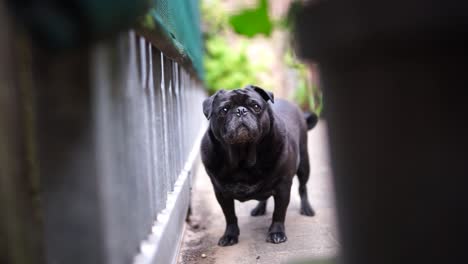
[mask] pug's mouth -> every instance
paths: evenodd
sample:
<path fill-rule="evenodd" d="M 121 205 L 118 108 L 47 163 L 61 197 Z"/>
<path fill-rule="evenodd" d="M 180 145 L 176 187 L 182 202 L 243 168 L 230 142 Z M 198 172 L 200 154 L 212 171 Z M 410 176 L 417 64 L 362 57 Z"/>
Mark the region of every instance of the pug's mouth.
<path fill-rule="evenodd" d="M 226 143 L 233 145 L 234 144 L 243 144 L 250 143 L 254 141 L 254 137 L 253 137 L 251 132 L 248 128 L 248 127 L 244 125 L 240 125 L 240 126 L 230 133 L 227 134 L 225 138 Z"/>

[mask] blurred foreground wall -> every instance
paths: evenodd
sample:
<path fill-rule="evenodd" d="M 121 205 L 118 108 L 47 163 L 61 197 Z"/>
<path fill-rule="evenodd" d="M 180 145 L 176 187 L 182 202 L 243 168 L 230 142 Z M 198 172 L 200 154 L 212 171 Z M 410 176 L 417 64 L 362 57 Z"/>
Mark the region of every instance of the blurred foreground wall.
<path fill-rule="evenodd" d="M 38 47 L 36 38 L 16 22 L 4 4 L 0 1 L 0 263 L 113 263 L 174 263 L 188 207 L 192 174 L 197 158 L 199 139 L 205 125 L 200 105 L 205 95 L 198 73 L 189 67 L 190 57 L 182 63 L 172 54 L 171 59 L 138 31 L 126 30 L 76 48 L 63 51 Z M 153 35 L 151 40 L 158 40 L 157 35 Z"/>
<path fill-rule="evenodd" d="M 327 109 L 332 165 L 334 172 L 337 200 L 338 217 L 342 246 L 342 264 L 359 264 L 468 263 L 466 240 L 468 232 L 467 151 L 467 116 L 465 91 L 467 86 L 468 5 L 464 1 L 418 0 L 371 1 L 367 0 L 352 1 L 331 0 L 327 1 L 311 1 L 300 13 L 297 20 L 297 36 L 302 57 L 319 63 Z"/>

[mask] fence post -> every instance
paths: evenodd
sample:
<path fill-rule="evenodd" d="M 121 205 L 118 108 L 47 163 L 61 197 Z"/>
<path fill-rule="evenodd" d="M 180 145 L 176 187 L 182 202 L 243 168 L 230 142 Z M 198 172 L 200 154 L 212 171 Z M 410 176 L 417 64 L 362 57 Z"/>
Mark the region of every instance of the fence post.
<path fill-rule="evenodd" d="M 33 85 L 30 80 L 31 50 L 23 36 L 18 36 L 16 31 L 9 22 L 9 17 L 5 11 L 4 1 L 0 1 L 0 141 L 0 263 L 20 264 L 25 263 L 44 263 L 41 241 L 42 227 L 40 211 L 40 203 L 37 186 L 38 180 L 34 134 L 33 95 Z"/>

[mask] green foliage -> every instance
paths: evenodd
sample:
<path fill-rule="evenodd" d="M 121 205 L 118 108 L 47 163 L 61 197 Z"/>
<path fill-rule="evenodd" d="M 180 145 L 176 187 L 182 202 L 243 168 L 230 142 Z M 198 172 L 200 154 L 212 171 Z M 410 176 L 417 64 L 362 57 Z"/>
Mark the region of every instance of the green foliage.
<path fill-rule="evenodd" d="M 323 96 L 321 92 L 316 85 L 312 84 L 309 75 L 309 68 L 304 64 L 298 60 L 291 49 L 288 49 L 284 57 L 284 62 L 292 69 L 294 69 L 297 74 L 297 79 L 298 84 L 295 90 L 293 97 L 294 100 L 302 109 L 311 111 L 315 113 L 320 116 L 323 109 Z"/>
<path fill-rule="evenodd" d="M 141 25 L 145 28 L 152 30 L 154 30 L 156 26 L 153 16 L 152 17 L 151 13 L 147 13 L 145 16 L 141 17 L 139 21 Z"/>
<path fill-rule="evenodd" d="M 202 0 L 202 11 L 206 48 L 204 65 L 205 69 L 206 84 L 210 93 L 213 93 L 220 89 L 233 89 L 241 87 L 247 84 L 258 84 L 259 73 L 265 73 L 267 69 L 266 65 L 262 65 L 261 58 L 254 62 L 247 57 L 248 39 L 239 40 L 246 37 L 250 38 L 257 35 L 271 36 L 272 30 L 292 30 L 294 17 L 301 7 L 300 1 L 293 1 L 287 16 L 277 21 L 272 21 L 269 15 L 268 0 L 259 0 L 256 7 L 243 10 L 236 14 L 230 15 L 224 10 L 219 0 Z M 312 84 L 309 75 L 309 68 L 298 60 L 290 47 L 284 55 L 284 63 L 296 72 L 297 80 L 297 85 L 292 99 L 305 110 L 312 111 L 320 115 L 323 107 L 322 95 L 318 87 Z M 237 33 L 236 41 L 232 41 L 231 29 Z M 236 46 L 232 42 L 240 42 Z"/>
<path fill-rule="evenodd" d="M 257 82 L 256 72 L 262 68 L 251 63 L 247 56 L 245 42 L 241 43 L 240 47 L 232 47 L 225 38 L 218 36 L 213 36 L 206 39 L 206 54 L 205 61 L 206 81 L 210 93 L 214 93 L 219 89 L 233 89 L 241 87 L 248 84 Z"/>
<path fill-rule="evenodd" d="M 268 0 L 259 0 L 258 7 L 251 9 L 246 9 L 239 13 L 230 17 L 229 22 L 232 27 L 236 33 L 244 35 L 248 37 L 252 37 L 258 34 L 263 34 L 267 36 L 270 36 L 273 29 L 273 23 L 270 19 L 268 11 Z"/>
<path fill-rule="evenodd" d="M 202 0 L 201 12 L 203 25 L 203 30 L 205 34 L 205 37 L 210 37 L 217 34 L 222 34 L 229 26 L 228 20 L 228 16 L 220 4 L 220 0 Z"/>
<path fill-rule="evenodd" d="M 321 115 L 323 108 L 323 97 L 321 93 L 317 89 L 317 87 L 313 85 L 309 86 L 305 83 L 307 82 L 303 79 L 299 79 L 295 92 L 293 96 L 293 99 L 302 109 L 314 112 L 319 116 Z"/>
<path fill-rule="evenodd" d="M 235 89 L 250 84 L 258 83 L 257 74 L 266 69 L 259 63 L 255 63 L 249 60 L 247 53 L 248 42 L 244 40 L 238 40 L 236 45 L 228 41 L 228 34 L 230 27 L 229 20 L 229 16 L 223 9 L 220 4 L 219 0 L 205 1 L 202 6 L 202 13 L 204 24 L 205 48 L 206 46 L 204 62 L 206 85 L 210 94 L 215 92 L 220 89 Z"/>

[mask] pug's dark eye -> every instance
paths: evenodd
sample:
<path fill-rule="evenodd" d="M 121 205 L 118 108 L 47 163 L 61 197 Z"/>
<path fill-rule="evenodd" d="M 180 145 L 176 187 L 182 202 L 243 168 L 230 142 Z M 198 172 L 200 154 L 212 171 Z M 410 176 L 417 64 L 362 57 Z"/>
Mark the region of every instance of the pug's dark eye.
<path fill-rule="evenodd" d="M 261 108 L 258 104 L 254 104 L 253 107 L 255 111 L 260 111 L 261 109 Z"/>
<path fill-rule="evenodd" d="M 224 113 L 227 113 L 229 109 L 228 107 L 224 107 L 220 110 Z"/>

